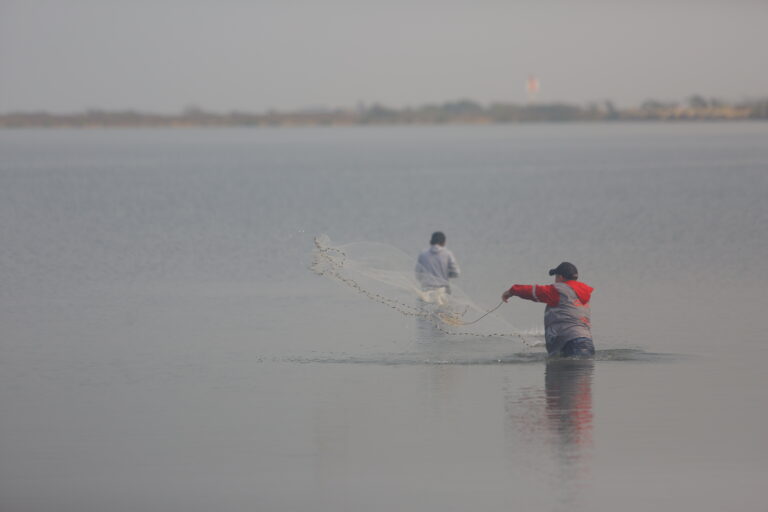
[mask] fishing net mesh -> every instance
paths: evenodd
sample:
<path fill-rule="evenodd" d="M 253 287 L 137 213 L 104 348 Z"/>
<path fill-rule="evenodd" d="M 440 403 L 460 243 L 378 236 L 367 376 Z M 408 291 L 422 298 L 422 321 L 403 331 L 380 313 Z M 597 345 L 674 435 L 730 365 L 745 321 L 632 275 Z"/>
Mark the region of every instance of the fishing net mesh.
<path fill-rule="evenodd" d="M 415 258 L 390 245 L 374 242 L 358 242 L 335 246 L 326 234 L 315 237 L 310 268 L 315 274 L 335 280 L 368 299 L 388 307 L 403 315 L 422 319 L 434 325 L 437 330 L 449 335 L 483 337 L 502 337 L 515 338 L 528 347 L 539 345 L 498 315 L 492 313 L 501 305 L 491 308 L 484 308 L 478 305 L 459 287 L 452 282 L 450 286 L 424 290 L 417 280 Z"/>

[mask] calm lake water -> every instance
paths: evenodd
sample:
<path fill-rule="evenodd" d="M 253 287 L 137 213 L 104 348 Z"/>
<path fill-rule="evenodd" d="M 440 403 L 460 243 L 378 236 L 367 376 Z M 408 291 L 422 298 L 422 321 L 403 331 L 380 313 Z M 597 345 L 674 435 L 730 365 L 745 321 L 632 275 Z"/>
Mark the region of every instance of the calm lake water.
<path fill-rule="evenodd" d="M 0 509 L 4 512 L 255 511 L 645 511 L 649 510 L 764 511 L 768 473 L 768 322 L 768 123 L 621 124 L 489 126 L 146 130 L 0 130 Z M 459 284 L 479 303 L 490 309 L 512 283 L 550 283 L 547 270 L 563 260 L 573 261 L 592 287 L 596 361 L 550 361 L 514 339 L 444 336 L 307 269 L 314 236 L 325 232 L 335 242 L 382 242 L 416 257 L 434 230 L 444 230 L 463 271 Z M 520 330 L 541 329 L 543 306 L 514 299 L 497 313 Z"/>

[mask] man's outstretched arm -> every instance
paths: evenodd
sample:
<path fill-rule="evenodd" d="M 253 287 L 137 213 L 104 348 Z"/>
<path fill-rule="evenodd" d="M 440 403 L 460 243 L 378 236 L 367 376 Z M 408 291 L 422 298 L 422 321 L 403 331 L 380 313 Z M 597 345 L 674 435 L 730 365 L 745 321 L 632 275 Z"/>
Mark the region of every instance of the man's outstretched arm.
<path fill-rule="evenodd" d="M 502 301 L 507 302 L 509 298 L 515 296 L 536 302 L 543 302 L 550 306 L 557 306 L 559 303 L 559 293 L 553 285 L 522 285 L 516 284 L 502 294 Z"/>

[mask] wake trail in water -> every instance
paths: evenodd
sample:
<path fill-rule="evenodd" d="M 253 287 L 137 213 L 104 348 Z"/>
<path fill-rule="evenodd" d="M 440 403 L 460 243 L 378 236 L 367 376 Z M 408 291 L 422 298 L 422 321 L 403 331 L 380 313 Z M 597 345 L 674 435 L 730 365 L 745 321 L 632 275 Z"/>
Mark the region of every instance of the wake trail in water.
<path fill-rule="evenodd" d="M 684 355 L 648 352 L 637 349 L 608 349 L 596 351 L 594 358 L 585 359 L 573 358 L 553 358 L 542 352 L 523 352 L 498 356 L 487 355 L 483 356 L 475 356 L 456 354 L 451 355 L 428 353 L 384 353 L 365 355 L 332 354 L 334 353 L 287 357 L 281 361 L 288 363 L 303 364 L 352 364 L 394 366 L 417 366 L 446 365 L 469 366 L 532 364 L 573 364 L 595 362 L 658 363 L 667 362 L 674 362 L 683 359 Z"/>

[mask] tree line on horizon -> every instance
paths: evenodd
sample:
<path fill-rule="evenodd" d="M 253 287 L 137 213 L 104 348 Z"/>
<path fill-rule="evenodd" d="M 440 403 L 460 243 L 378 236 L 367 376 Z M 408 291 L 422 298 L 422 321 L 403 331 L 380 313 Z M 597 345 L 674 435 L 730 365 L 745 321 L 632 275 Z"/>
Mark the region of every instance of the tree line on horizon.
<path fill-rule="evenodd" d="M 417 107 L 393 108 L 379 104 L 361 105 L 356 108 L 316 109 L 282 112 L 273 110 L 263 113 L 253 113 L 234 111 L 227 113 L 210 112 L 194 106 L 187 107 L 182 113 L 173 115 L 157 114 L 134 111 L 107 111 L 94 109 L 72 114 L 55 114 L 43 112 L 23 112 L 0 114 L 0 127 L 11 128 L 36 127 L 125 127 L 154 126 L 158 127 L 189 126 L 268 126 L 400 124 L 483 124 L 529 122 L 679 120 L 729 120 L 768 119 L 768 98 L 731 103 L 694 94 L 683 103 L 648 100 L 637 107 L 617 108 L 611 101 L 589 103 L 583 106 L 564 103 L 533 103 L 523 104 L 493 103 L 486 105 L 467 99 L 435 104 L 428 104 Z"/>

